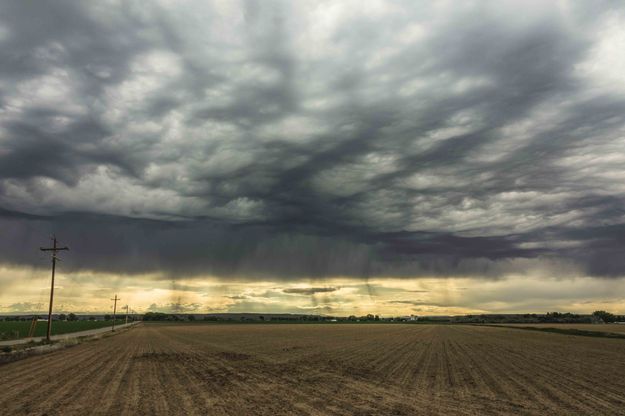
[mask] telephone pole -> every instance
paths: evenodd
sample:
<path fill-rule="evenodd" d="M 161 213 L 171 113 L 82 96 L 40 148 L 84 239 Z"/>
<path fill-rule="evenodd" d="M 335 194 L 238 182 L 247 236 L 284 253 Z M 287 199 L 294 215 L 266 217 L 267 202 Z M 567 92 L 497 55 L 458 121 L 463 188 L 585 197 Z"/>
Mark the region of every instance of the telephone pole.
<path fill-rule="evenodd" d="M 118 300 L 122 300 L 118 298 L 117 295 L 117 293 L 113 299 L 110 299 L 114 301 L 114 309 L 113 318 L 112 331 L 115 331 L 116 310 L 116 305 Z"/>
<path fill-rule="evenodd" d="M 53 243 L 53 247 L 47 248 L 40 247 L 40 250 L 45 252 L 50 251 L 52 252 L 52 273 L 51 284 L 50 297 L 49 308 L 46 337 L 47 341 L 50 341 L 51 331 L 52 314 L 53 304 L 54 289 L 55 271 L 56 261 L 60 260 L 57 256 L 57 251 L 66 251 L 70 249 L 67 247 L 58 247 L 56 238 L 53 234 L 52 239 Z"/>
<path fill-rule="evenodd" d="M 127 303 L 126 308 L 125 324 L 127 325 L 128 321 L 128 316 L 129 306 Z"/>

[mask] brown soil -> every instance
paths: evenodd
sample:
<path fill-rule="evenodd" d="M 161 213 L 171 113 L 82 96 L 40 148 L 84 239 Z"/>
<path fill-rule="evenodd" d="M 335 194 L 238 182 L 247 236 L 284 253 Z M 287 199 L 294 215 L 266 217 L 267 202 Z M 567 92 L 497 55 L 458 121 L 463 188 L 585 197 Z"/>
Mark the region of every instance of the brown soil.
<path fill-rule="evenodd" d="M 116 336 L 85 343 L 72 348 L 0 366 L 0 413 L 8 415 L 297 415 L 406 415 L 563 414 L 608 415 L 625 414 L 625 340 L 583 337 L 492 327 L 413 325 L 262 325 L 146 324 Z"/>

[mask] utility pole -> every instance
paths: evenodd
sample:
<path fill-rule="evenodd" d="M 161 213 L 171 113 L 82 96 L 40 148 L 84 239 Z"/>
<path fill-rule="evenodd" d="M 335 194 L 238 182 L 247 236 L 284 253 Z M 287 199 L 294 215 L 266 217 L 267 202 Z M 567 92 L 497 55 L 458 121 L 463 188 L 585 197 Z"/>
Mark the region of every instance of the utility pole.
<path fill-rule="evenodd" d="M 126 308 L 125 324 L 127 325 L 128 321 L 128 316 L 129 306 L 127 303 Z"/>
<path fill-rule="evenodd" d="M 113 299 L 110 299 L 114 301 L 114 309 L 113 318 L 112 331 L 115 331 L 116 310 L 116 305 L 118 300 L 122 300 L 118 298 L 117 295 L 117 293 Z"/>
<path fill-rule="evenodd" d="M 60 260 L 57 256 L 57 251 L 66 251 L 70 249 L 67 247 L 58 247 L 56 238 L 53 234 L 52 239 L 53 243 L 53 247 L 47 248 L 40 247 L 40 250 L 45 252 L 50 250 L 52 253 L 52 273 L 51 284 L 50 297 L 48 318 L 47 327 L 46 340 L 50 342 L 51 330 L 52 315 L 53 303 L 54 289 L 55 271 L 56 261 Z"/>

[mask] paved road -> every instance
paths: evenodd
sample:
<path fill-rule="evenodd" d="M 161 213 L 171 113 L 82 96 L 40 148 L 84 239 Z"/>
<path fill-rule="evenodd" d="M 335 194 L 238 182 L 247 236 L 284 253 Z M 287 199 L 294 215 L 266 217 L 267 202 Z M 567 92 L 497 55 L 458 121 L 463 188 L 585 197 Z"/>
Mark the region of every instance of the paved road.
<path fill-rule="evenodd" d="M 50 336 L 52 340 L 65 340 L 67 339 L 85 336 L 94 335 L 111 331 L 111 327 L 104 327 L 95 329 L 76 332 L 62 334 Z M 44 337 L 32 337 L 30 338 L 24 338 L 13 340 L 4 341 L 0 341 L 0 347 L 5 346 L 10 346 L 24 344 L 34 341 L 37 342 L 46 338 Z M 116 325 L 116 330 L 132 326 L 137 324 L 140 322 L 134 322 L 126 324 Z"/>

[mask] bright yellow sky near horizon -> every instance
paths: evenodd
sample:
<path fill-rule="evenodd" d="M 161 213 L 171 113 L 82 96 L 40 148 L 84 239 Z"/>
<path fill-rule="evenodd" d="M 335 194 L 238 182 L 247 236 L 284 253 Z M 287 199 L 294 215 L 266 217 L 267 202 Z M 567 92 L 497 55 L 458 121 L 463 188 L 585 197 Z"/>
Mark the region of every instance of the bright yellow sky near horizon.
<path fill-rule="evenodd" d="M 120 275 L 92 272 L 66 272 L 59 266 L 55 284 L 54 312 L 97 312 L 106 313 L 112 311 L 113 303 L 110 299 L 116 294 L 121 298 L 120 306 L 127 305 L 139 313 L 151 311 L 190 313 L 256 312 L 267 313 L 297 313 L 335 315 L 362 315 L 370 313 L 385 316 L 410 315 L 446 315 L 490 313 L 543 313 L 551 311 L 586 313 L 601 309 L 621 314 L 625 312 L 625 280 L 578 277 L 564 278 L 547 278 L 537 275 L 518 275 L 497 279 L 461 278 L 373 278 L 331 277 L 323 279 L 295 280 L 247 280 L 243 278 L 220 278 L 209 276 L 173 278 L 156 274 Z M 0 313 L 43 313 L 47 311 L 50 286 L 50 269 L 17 266 L 0 266 Z"/>

